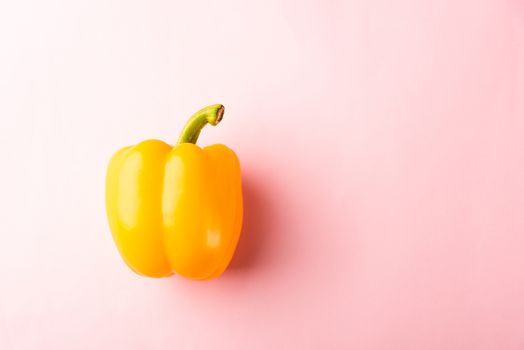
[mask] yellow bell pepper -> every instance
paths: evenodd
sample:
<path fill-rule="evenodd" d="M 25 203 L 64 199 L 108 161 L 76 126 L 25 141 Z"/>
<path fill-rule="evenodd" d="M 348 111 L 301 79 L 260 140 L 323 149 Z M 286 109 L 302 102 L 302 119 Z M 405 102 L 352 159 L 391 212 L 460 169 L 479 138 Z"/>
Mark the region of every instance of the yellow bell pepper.
<path fill-rule="evenodd" d="M 106 179 L 106 206 L 109 225 L 115 242 L 123 259 L 132 270 L 141 275 L 152 277 L 165 277 L 176 273 L 192 279 L 205 280 L 221 275 L 232 259 L 241 232 L 243 209 L 239 159 L 232 150 L 221 143 L 202 148 L 195 145 L 201 130 L 208 123 L 214 126 L 221 121 L 224 111 L 223 105 L 212 105 L 195 113 L 185 127 L 177 145 L 173 147 L 159 140 L 147 140 L 120 150 L 111 158 Z"/>

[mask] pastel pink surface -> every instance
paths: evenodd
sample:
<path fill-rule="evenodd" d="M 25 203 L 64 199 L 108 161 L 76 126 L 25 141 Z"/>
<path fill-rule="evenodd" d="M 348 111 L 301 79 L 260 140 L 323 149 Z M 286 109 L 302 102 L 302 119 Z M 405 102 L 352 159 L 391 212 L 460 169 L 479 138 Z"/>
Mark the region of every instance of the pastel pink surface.
<path fill-rule="evenodd" d="M 0 4 L 0 152 L 1 160 L 0 349 L 524 349 L 524 7 L 522 1 L 477 0 L 413 1 L 241 1 L 199 2 L 59 1 L 10 1 Z M 231 267 L 221 278 L 208 282 L 195 282 L 176 277 L 158 280 L 137 277 L 124 265 L 113 243 L 105 218 L 104 189 L 106 165 L 113 151 L 151 137 L 174 142 L 188 115 L 211 102 L 226 104 L 225 120 L 216 128 L 205 128 L 199 144 L 225 143 L 236 151 L 242 163 L 245 197 L 245 223 L 240 245 Z"/>

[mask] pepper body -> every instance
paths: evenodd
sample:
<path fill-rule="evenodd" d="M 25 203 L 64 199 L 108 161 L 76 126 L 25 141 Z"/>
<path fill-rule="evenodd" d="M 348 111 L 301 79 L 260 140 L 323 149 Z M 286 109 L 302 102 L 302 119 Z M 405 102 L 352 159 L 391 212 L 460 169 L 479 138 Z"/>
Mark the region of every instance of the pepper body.
<path fill-rule="evenodd" d="M 180 143 L 173 147 L 159 140 L 148 140 L 133 146 L 124 148 L 117 152 L 110 161 L 106 181 L 106 208 L 112 235 L 123 258 L 129 267 L 139 274 L 151 277 L 165 277 L 176 273 L 192 279 L 204 280 L 219 276 L 226 268 L 231 260 L 240 235 L 243 211 L 240 170 L 239 162 L 234 152 L 226 146 L 218 144 L 202 148 L 192 143 Z"/>

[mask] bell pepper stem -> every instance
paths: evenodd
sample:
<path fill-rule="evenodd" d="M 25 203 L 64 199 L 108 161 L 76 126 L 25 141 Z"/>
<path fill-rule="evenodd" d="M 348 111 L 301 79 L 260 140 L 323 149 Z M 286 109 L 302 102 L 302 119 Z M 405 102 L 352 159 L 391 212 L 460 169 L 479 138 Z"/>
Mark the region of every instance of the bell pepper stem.
<path fill-rule="evenodd" d="M 185 143 L 196 143 L 202 129 L 208 123 L 215 126 L 222 120 L 224 112 L 224 106 L 220 104 L 214 104 L 216 105 L 211 105 L 204 108 L 195 113 L 189 120 L 185 126 L 178 141 L 178 144 Z"/>

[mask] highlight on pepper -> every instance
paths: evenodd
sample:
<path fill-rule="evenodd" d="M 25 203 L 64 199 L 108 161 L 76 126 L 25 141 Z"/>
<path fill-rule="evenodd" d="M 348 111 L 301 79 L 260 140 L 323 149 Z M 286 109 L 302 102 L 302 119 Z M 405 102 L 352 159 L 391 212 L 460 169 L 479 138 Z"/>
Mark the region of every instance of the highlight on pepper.
<path fill-rule="evenodd" d="M 220 276 L 230 263 L 240 237 L 243 215 L 243 204 L 239 161 L 235 153 L 225 145 L 217 144 L 201 148 L 196 143 L 202 128 L 208 124 L 215 126 L 222 120 L 224 109 L 223 105 L 217 104 L 203 108 L 191 117 L 182 132 L 177 144 L 172 146 L 158 140 L 147 140 L 133 146 L 125 147 L 115 153 L 109 163 L 106 180 L 106 202 L 107 216 L 114 241 L 125 263 L 138 274 L 150 277 L 165 277 L 175 274 L 198 280 L 206 280 Z"/>

